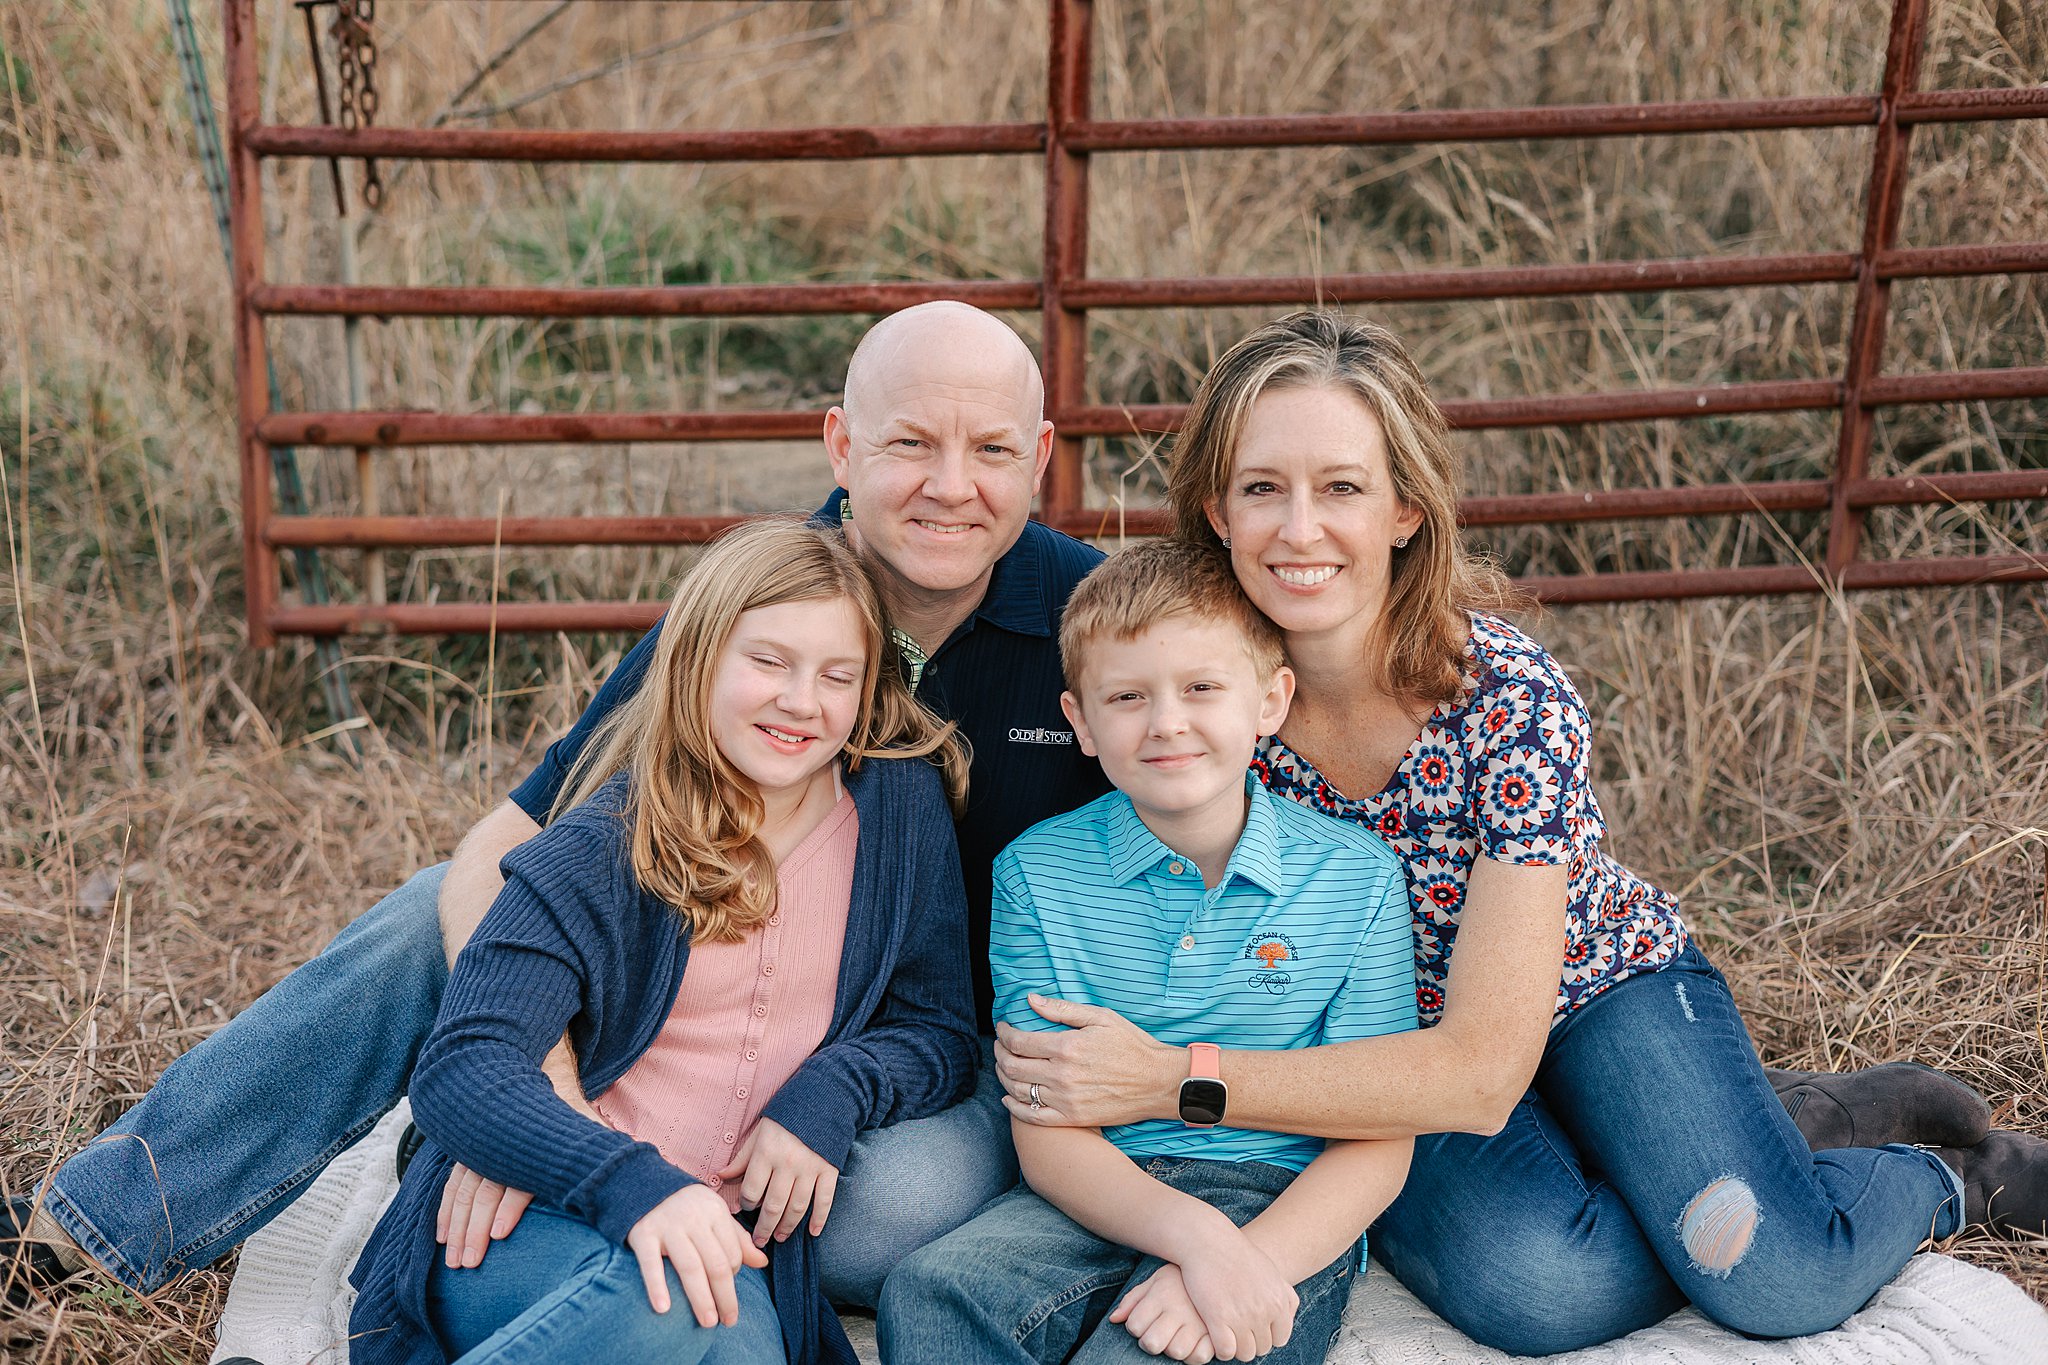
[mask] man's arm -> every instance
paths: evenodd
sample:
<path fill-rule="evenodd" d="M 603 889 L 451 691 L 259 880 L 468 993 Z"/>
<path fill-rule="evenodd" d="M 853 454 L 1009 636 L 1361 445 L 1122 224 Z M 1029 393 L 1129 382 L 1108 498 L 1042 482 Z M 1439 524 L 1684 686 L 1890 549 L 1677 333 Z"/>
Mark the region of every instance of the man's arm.
<path fill-rule="evenodd" d="M 470 828 L 456 848 L 439 890 L 438 910 L 445 952 L 451 967 L 504 885 L 500 862 L 506 854 L 540 832 L 541 826 L 519 806 L 508 799 L 501 803 Z"/>
<path fill-rule="evenodd" d="M 542 827 L 517 804 L 507 799 L 472 827 L 457 846 L 440 888 L 438 910 L 444 946 L 451 968 L 505 885 L 499 863 L 507 854 L 539 833 Z M 507 1236 L 521 1219 L 532 1195 L 484 1178 L 459 1163 L 451 1174 L 437 1214 L 437 1239 L 448 1246 L 448 1265 L 480 1265 L 491 1240 Z M 586 1118 L 597 1120 L 599 1116 L 584 1096 L 574 1055 L 565 1036 L 540 1063 L 541 1070 L 558 1096 Z"/>
<path fill-rule="evenodd" d="M 516 802 L 504 801 L 470 829 L 456 849 L 440 889 L 438 908 L 444 945 L 451 967 L 504 885 L 499 865 L 505 855 L 539 833 L 541 828 Z M 563 1099 L 588 1118 L 597 1116 L 584 1097 L 574 1056 L 565 1039 L 543 1060 L 542 1069 Z"/>

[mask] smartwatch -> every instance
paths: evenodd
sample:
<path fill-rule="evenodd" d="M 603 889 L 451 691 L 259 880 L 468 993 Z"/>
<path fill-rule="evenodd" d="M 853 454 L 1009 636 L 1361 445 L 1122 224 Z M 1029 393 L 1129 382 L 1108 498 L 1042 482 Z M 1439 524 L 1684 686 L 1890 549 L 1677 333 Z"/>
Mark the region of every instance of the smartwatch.
<path fill-rule="evenodd" d="M 1220 1048 L 1214 1043 L 1198 1042 L 1189 1045 L 1190 1075 L 1181 1082 L 1178 1104 L 1179 1117 L 1190 1127 L 1212 1127 L 1222 1123 L 1226 1108 L 1227 1087 L 1220 1077 Z"/>

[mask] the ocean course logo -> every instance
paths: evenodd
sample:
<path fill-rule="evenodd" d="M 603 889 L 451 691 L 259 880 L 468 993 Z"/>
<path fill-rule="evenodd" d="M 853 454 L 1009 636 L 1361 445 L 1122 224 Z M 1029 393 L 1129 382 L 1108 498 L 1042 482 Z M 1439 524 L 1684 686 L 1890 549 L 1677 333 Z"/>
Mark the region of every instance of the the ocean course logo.
<path fill-rule="evenodd" d="M 1274 995 L 1284 995 L 1292 984 L 1291 974 L 1282 965 L 1299 959 L 1297 946 L 1283 934 L 1268 932 L 1254 934 L 1246 944 L 1240 957 L 1260 962 L 1262 969 L 1252 973 L 1246 982 L 1249 987 Z"/>

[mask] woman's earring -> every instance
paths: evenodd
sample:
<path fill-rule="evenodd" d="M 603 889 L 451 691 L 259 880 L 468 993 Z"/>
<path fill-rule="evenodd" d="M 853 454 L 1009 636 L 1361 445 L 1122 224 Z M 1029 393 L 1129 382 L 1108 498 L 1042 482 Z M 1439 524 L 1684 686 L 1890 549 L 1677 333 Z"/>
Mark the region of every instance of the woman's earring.
<path fill-rule="evenodd" d="M 1394 542 L 1395 548 L 1405 548 L 1409 542 L 1409 536 L 1404 535 L 1397 538 Z"/>
<path fill-rule="evenodd" d="M 1231 545 L 1231 539 L 1226 536 L 1221 538 L 1221 543 L 1224 548 L 1229 549 Z"/>
<path fill-rule="evenodd" d="M 854 517 L 850 494 L 842 494 L 840 511 L 842 523 L 853 521 Z"/>

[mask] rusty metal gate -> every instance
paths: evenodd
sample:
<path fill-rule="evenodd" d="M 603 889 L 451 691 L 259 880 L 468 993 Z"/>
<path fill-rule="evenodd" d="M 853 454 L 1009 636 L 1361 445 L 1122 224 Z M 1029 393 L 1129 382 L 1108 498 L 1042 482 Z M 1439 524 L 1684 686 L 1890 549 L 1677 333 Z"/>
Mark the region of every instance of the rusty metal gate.
<path fill-rule="evenodd" d="M 1108 407 L 1085 402 L 1089 310 L 1505 299 L 1825 283 L 1855 286 L 1846 367 L 1838 378 L 1445 403 L 1453 425 L 1472 430 L 1831 409 L 1841 413 L 1832 476 L 1822 479 L 1467 498 L 1460 513 L 1469 527 L 1824 509 L 1829 514 L 1825 562 L 1525 579 L 1551 603 L 1931 586 L 2048 579 L 2048 561 L 2027 554 L 1871 561 L 1858 556 L 1864 517 L 1870 507 L 2048 499 L 2048 469 L 1870 478 L 1875 409 L 1899 405 L 2048 396 L 2048 365 L 1904 375 L 1882 371 L 1891 287 L 1894 280 L 2048 271 L 2048 242 L 1897 248 L 1911 130 L 1926 123 L 2048 118 L 2048 87 L 1919 90 L 1930 0 L 1894 0 L 1881 91 L 1863 95 L 1319 115 L 1098 120 L 1090 115 L 1091 0 L 1050 0 L 1048 110 L 1043 122 L 664 132 L 263 125 L 259 120 L 255 0 L 225 0 L 236 370 L 250 639 L 265 646 L 281 634 L 641 628 L 655 620 L 660 603 L 282 604 L 278 555 L 285 548 L 688 543 L 714 535 L 737 517 L 278 516 L 273 504 L 273 448 L 815 438 L 823 415 L 817 412 L 528 414 L 272 410 L 266 378 L 266 317 L 707 317 L 879 313 L 942 297 L 1002 310 L 1041 310 L 1048 413 L 1059 433 L 1039 515 L 1076 536 L 1102 535 L 1116 516 L 1083 503 L 1083 440 L 1173 430 L 1180 406 Z M 1087 274 L 1090 157 L 1118 152 L 1585 138 L 1855 126 L 1875 128 L 1861 248 L 1848 252 L 1299 277 L 1092 279 Z M 399 287 L 277 284 L 266 280 L 260 166 L 265 157 L 331 157 L 536 162 L 817 161 L 992 154 L 1045 158 L 1043 260 L 1040 280 L 617 288 Z M 1133 533 L 1163 530 L 1163 514 L 1137 511 L 1120 522 Z"/>

